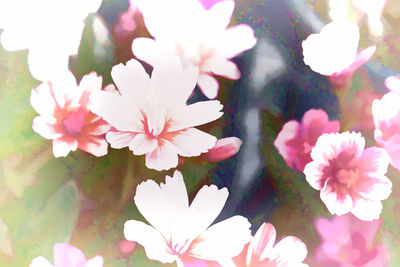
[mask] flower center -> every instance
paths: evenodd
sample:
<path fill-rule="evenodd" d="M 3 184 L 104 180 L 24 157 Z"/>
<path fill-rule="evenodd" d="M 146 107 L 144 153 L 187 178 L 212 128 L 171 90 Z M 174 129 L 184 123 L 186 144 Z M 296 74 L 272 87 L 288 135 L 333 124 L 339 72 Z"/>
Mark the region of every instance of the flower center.
<path fill-rule="evenodd" d="M 73 111 L 70 112 L 67 118 L 63 120 L 63 124 L 65 132 L 69 135 L 71 136 L 75 136 L 80 133 L 84 125 L 84 123 L 86 116 L 86 110 L 81 108 L 80 109 Z"/>
<path fill-rule="evenodd" d="M 352 170 L 345 169 L 341 169 L 337 172 L 336 176 L 339 182 L 346 185 L 347 188 L 351 187 L 358 179 L 359 175 L 359 171 L 358 169 Z"/>

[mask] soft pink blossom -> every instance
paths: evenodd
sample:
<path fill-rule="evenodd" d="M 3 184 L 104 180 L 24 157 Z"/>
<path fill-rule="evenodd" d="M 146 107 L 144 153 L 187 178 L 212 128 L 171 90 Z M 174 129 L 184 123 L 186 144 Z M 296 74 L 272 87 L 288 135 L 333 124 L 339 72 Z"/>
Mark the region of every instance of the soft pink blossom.
<path fill-rule="evenodd" d="M 358 51 L 358 47 L 360 35 L 358 26 L 352 23 L 340 21 L 334 21 L 324 26 L 320 33 L 316 34 L 312 34 L 302 43 L 304 60 L 305 64 L 309 66 L 314 71 L 324 75 L 328 76 L 335 86 L 339 86 L 344 84 L 350 79 L 351 79 L 355 71 L 372 57 L 377 47 L 371 46 L 360 51 Z"/>
<path fill-rule="evenodd" d="M 150 225 L 136 220 L 128 220 L 124 226 L 125 239 L 137 242 L 143 246 L 148 258 L 165 263 L 177 262 L 179 266 L 208 266 L 206 265 L 198 265 L 228 260 L 242 252 L 243 246 L 251 239 L 250 224 L 247 219 L 241 216 L 234 216 L 210 226 L 221 211 L 229 195 L 227 188 L 219 189 L 214 185 L 204 186 L 200 189 L 190 205 L 182 174 L 176 170 L 173 177 L 166 176 L 165 184 L 158 185 L 152 180 L 148 180 L 138 185 L 134 199 L 137 208 Z"/>
<path fill-rule="evenodd" d="M 141 0 L 138 5 L 143 14 L 146 27 L 154 39 L 138 38 L 133 41 L 132 50 L 135 56 L 151 65 L 164 53 L 171 53 L 179 55 L 184 65 L 192 64 L 197 65 L 200 71 L 197 83 L 205 95 L 211 99 L 217 97 L 219 86 L 218 82 L 212 75 L 216 75 L 235 80 L 239 79 L 241 74 L 236 65 L 230 60 L 242 52 L 253 47 L 256 42 L 252 28 L 248 25 L 242 24 L 227 28 L 230 21 L 235 4 L 233 0 L 218 1 L 208 10 L 197 0 Z"/>
<path fill-rule="evenodd" d="M 151 79 L 139 62 L 133 59 L 128 61 L 126 65 L 120 64 L 112 68 L 111 75 L 119 90 L 120 95 L 112 92 L 99 91 L 93 94 L 91 110 L 103 118 L 114 127 L 105 137 L 113 148 L 121 148 L 129 146 L 135 155 L 146 155 L 146 167 L 158 170 L 165 170 L 178 166 L 178 155 L 186 157 L 198 156 L 202 153 L 206 152 L 215 145 L 217 138 L 193 127 L 216 120 L 222 116 L 222 106 L 219 101 L 204 101 L 186 106 L 186 102 L 196 83 L 198 75 L 198 69 L 192 65 L 183 69 L 179 57 L 165 57 L 160 63 L 155 65 L 152 74 Z"/>
<path fill-rule="evenodd" d="M 372 111 L 375 128 L 374 137 L 377 145 L 385 149 L 391 158 L 391 165 L 396 168 L 400 169 L 400 104 L 400 91 L 397 84 L 396 78 L 389 77 L 386 81 L 386 83 L 391 91 L 387 93 L 379 100 L 374 100 L 372 107 Z"/>
<path fill-rule="evenodd" d="M 354 96 L 353 104 L 351 106 L 350 112 L 353 112 L 356 116 L 357 120 L 352 128 L 353 129 L 374 130 L 375 128 L 372 113 L 372 104 L 375 99 L 379 99 L 383 96 L 377 93 L 372 90 L 368 89 L 362 89 L 364 90 L 357 91 Z"/>
<path fill-rule="evenodd" d="M 303 262 L 307 255 L 307 247 L 299 238 L 292 236 L 287 236 L 282 238 L 275 244 L 276 236 L 276 231 L 273 225 L 268 223 L 263 223 L 257 231 L 249 244 L 245 246 L 241 254 L 233 259 L 237 267 L 281 267 L 286 266 L 307 267 L 308 265 Z"/>
<path fill-rule="evenodd" d="M 318 137 L 324 133 L 338 132 L 340 128 L 338 120 L 330 121 L 325 111 L 312 109 L 304 113 L 301 123 L 295 120 L 292 120 L 285 123 L 274 141 L 274 145 L 285 161 L 291 168 L 301 171 L 303 171 L 306 164 L 312 161 L 310 154 L 312 149 L 317 141 Z"/>
<path fill-rule="evenodd" d="M 400 80 L 399 76 L 390 76 L 385 79 L 385 84 L 388 89 L 394 92 L 396 91 L 400 92 Z"/>
<path fill-rule="evenodd" d="M 321 135 L 311 153 L 312 161 L 305 166 L 304 173 L 308 182 L 314 189 L 319 190 L 321 199 L 325 204 L 331 214 L 343 215 L 349 212 L 353 213 L 357 217 L 362 220 L 370 221 L 379 218 L 382 208 L 381 200 L 387 199 L 391 192 L 392 184 L 390 180 L 385 176 L 390 159 L 384 149 L 376 147 L 371 147 L 364 150 L 365 140 L 360 133 L 350 132 L 334 133 Z"/>
<path fill-rule="evenodd" d="M 68 244 L 60 243 L 56 243 L 53 248 L 53 253 L 54 265 L 49 262 L 45 257 L 39 256 L 33 259 L 29 267 L 103 267 L 103 258 L 98 255 L 90 259 L 87 259 L 81 250 L 75 247 Z"/>
<path fill-rule="evenodd" d="M 2 46 L 8 51 L 14 51 L 24 49 L 29 49 L 28 58 L 29 68 L 33 77 L 41 81 L 47 81 L 68 70 L 68 64 L 69 56 L 77 54 L 83 30 L 85 25 L 84 20 L 91 13 L 97 11 L 101 4 L 102 0 L 60 0 L 56 1 L 50 0 L 6 0 L 0 2 L 0 26 L 3 30 L 0 37 Z"/>
<path fill-rule="evenodd" d="M 198 0 L 203 6 L 206 10 L 210 9 L 212 6 L 219 2 L 220 2 L 225 0 Z"/>
<path fill-rule="evenodd" d="M 374 241 L 377 232 L 382 224 L 382 219 L 369 222 L 361 221 L 349 213 L 342 216 L 335 216 L 331 219 L 323 218 L 318 218 L 314 224 L 317 231 L 321 239 L 321 243 L 315 253 L 315 260 L 323 264 L 322 266 L 340 266 L 349 267 L 358 266 L 369 267 L 386 266 L 389 260 L 389 255 L 386 247 L 382 244 L 375 244 Z"/>
<path fill-rule="evenodd" d="M 242 142 L 239 138 L 235 137 L 228 137 L 226 138 L 218 139 L 214 147 L 208 150 L 208 152 L 201 155 L 201 159 L 207 162 L 212 163 L 216 163 L 220 161 L 224 160 L 233 156 L 238 152 L 242 144 Z"/>
<path fill-rule="evenodd" d="M 68 72 L 66 74 L 55 79 L 50 82 L 43 83 L 32 90 L 30 100 L 32 107 L 38 112 L 40 116 L 34 118 L 32 126 L 33 130 L 42 136 L 47 139 L 53 140 L 53 153 L 55 157 L 65 157 L 70 151 L 74 151 L 78 148 L 99 157 L 107 154 L 107 143 L 104 137 L 110 126 L 99 117 L 88 110 L 89 98 L 93 91 L 101 91 L 102 87 L 102 77 L 93 72 L 84 76 L 78 86 L 75 78 L 72 73 Z"/>

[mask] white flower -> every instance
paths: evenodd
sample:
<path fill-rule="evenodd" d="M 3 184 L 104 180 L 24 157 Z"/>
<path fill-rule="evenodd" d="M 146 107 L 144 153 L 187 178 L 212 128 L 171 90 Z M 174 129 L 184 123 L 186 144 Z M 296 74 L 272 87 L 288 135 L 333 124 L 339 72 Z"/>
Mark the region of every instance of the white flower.
<path fill-rule="evenodd" d="M 100 5 L 102 0 L 60 0 L 56 1 L 52 0 L 5 0 L 0 2 L 0 28 L 4 29 L 1 35 L 1 43 L 4 48 L 9 51 L 13 51 L 25 49 L 29 49 L 28 60 L 30 70 L 33 77 L 42 81 L 47 81 L 59 72 L 65 72 L 68 68 L 69 55 L 77 54 L 84 25 L 84 19 L 92 12 L 96 12 Z"/>
<path fill-rule="evenodd" d="M 136 220 L 128 220 L 124 226 L 124 235 L 127 240 L 135 241 L 144 246 L 147 256 L 151 259 L 166 263 L 177 261 L 178 265 L 187 262 L 192 262 L 198 259 L 209 261 L 225 261 L 239 254 L 247 242 L 251 240 L 250 224 L 247 219 L 241 216 L 234 216 L 209 227 L 221 211 L 229 194 L 226 188 L 219 189 L 214 185 L 202 187 L 197 194 L 190 206 L 182 175 L 176 170 L 173 177 L 166 176 L 166 183 L 158 186 L 152 179 L 142 183 L 137 187 L 134 202 L 141 213 L 152 226 Z"/>
<path fill-rule="evenodd" d="M 200 73 L 198 84 L 200 88 L 207 97 L 211 99 L 217 97 L 219 85 L 213 74 L 236 80 L 240 78 L 240 72 L 237 67 L 230 59 L 242 52 L 253 47 L 256 42 L 252 28 L 247 25 L 242 24 L 227 28 L 234 8 L 234 1 L 228 0 L 217 3 L 207 10 L 196 0 L 140 0 L 137 5 L 143 14 L 146 26 L 155 40 L 144 38 L 138 38 L 133 41 L 132 48 L 133 53 L 140 59 L 152 65 L 159 55 L 166 51 L 180 56 L 184 65 L 193 64 L 199 67 Z"/>
<path fill-rule="evenodd" d="M 214 146 L 217 140 L 215 137 L 192 127 L 207 123 L 217 119 L 222 116 L 222 106 L 219 101 L 204 101 L 186 106 L 186 102 L 196 83 L 198 75 L 198 68 L 191 65 L 184 69 L 178 57 L 173 56 L 165 58 L 154 66 L 151 79 L 139 62 L 133 59 L 128 61 L 126 65 L 120 64 L 113 67 L 111 74 L 121 94 L 102 91 L 94 92 L 91 96 L 92 103 L 91 110 L 103 118 L 114 127 L 105 137 L 114 149 L 129 146 L 135 155 L 146 155 L 146 167 L 158 170 L 165 170 L 178 166 L 178 155 L 186 157 L 198 156 Z"/>

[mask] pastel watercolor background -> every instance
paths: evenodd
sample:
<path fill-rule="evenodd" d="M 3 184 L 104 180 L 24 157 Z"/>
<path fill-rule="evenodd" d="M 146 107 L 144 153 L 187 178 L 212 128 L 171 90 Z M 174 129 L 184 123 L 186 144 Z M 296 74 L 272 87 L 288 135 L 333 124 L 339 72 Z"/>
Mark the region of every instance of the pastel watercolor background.
<path fill-rule="evenodd" d="M 203 186 L 213 184 L 219 188 L 227 187 L 230 196 L 216 222 L 238 214 L 250 220 L 253 235 L 265 221 L 275 227 L 278 239 L 282 236 L 295 236 L 306 244 L 308 252 L 305 262 L 311 266 L 336 266 L 316 260 L 322 254 L 320 246 L 325 237 L 320 234 L 325 229 L 317 219 L 333 217 L 320 199 L 319 192 L 309 185 L 304 174 L 289 167 L 273 144 L 283 125 L 290 120 L 301 121 L 304 113 L 311 109 L 323 109 L 331 120 L 341 121 L 341 131 L 352 130 L 362 131 L 367 146 L 374 145 L 374 130 L 370 110 L 365 110 L 364 95 L 371 106 L 372 99 L 379 98 L 387 92 L 384 81 L 389 76 L 398 74 L 400 70 L 400 3 L 396 0 L 387 0 L 383 15 L 384 34 L 380 37 L 370 37 L 367 25 L 361 26 L 360 49 L 373 44 L 377 47 L 374 57 L 355 72 L 347 100 L 354 104 L 348 112 L 339 112 L 340 101 L 333 91 L 329 78 L 312 71 L 303 61 L 302 42 L 312 33 L 316 33 L 329 21 L 327 0 L 237 0 L 230 26 L 245 23 L 252 27 L 258 40 L 256 45 L 233 59 L 242 74 L 239 80 L 231 80 L 216 76 L 220 86 L 217 98 L 224 105 L 222 118 L 196 128 L 219 138 L 235 136 L 244 141 L 236 155 L 218 162 L 198 157 L 180 159 L 177 169 L 183 174 L 190 201 Z M 130 150 L 108 148 L 108 155 L 96 157 L 80 150 L 69 153 L 67 157 L 54 158 L 50 142 L 32 130 L 32 120 L 38 115 L 29 102 L 31 91 L 41 83 L 30 74 L 27 59 L 28 50 L 9 52 L 0 47 L 0 266 L 28 266 L 34 257 L 43 256 L 52 262 L 54 243 L 68 243 L 83 251 L 87 259 L 102 255 L 105 266 L 162 266 L 161 262 L 148 260 L 142 246 L 124 239 L 124 223 L 128 220 L 146 221 L 132 201 L 138 184 L 151 178 L 158 184 L 165 181 L 165 175 L 173 176 L 174 169 L 160 172 L 146 168 L 144 156 L 134 156 Z M 78 81 L 93 70 L 103 77 L 103 87 L 112 83 L 111 68 L 132 58 L 131 44 L 133 39 L 139 37 L 151 37 L 144 24 L 141 14 L 129 8 L 129 2 L 122 0 L 104 0 L 97 12 L 86 17 L 78 54 L 69 58 L 69 66 Z M 383 244 L 390 257 L 389 266 L 400 266 L 400 173 L 390 165 L 386 175 L 392 181 L 392 195 L 382 202 L 381 224 L 372 243 Z M 189 103 L 208 100 L 197 86 Z M 340 229 L 344 237 L 348 229 Z M 150 65 L 145 65 L 147 72 L 151 70 Z"/>

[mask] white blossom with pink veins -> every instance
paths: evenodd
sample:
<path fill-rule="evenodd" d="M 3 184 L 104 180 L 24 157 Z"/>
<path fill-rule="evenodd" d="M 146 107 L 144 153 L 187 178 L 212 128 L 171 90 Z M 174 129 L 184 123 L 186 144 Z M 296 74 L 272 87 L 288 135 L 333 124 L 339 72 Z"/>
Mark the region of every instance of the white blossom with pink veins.
<path fill-rule="evenodd" d="M 120 95 L 110 92 L 99 91 L 93 94 L 91 110 L 106 120 L 114 128 L 105 136 L 112 148 L 121 148 L 129 146 L 135 155 L 146 155 L 146 167 L 158 170 L 165 170 L 178 166 L 178 155 L 186 157 L 198 156 L 202 153 L 206 152 L 214 146 L 217 140 L 214 136 L 199 130 L 193 127 L 213 121 L 222 116 L 222 106 L 219 101 L 204 101 L 186 105 L 186 102 L 195 86 L 198 75 L 198 68 L 192 65 L 183 68 L 180 59 L 175 56 L 166 56 L 159 63 L 155 65 L 150 79 L 141 64 L 133 58 L 124 65 L 120 64 L 113 67 L 111 74 L 119 90 Z"/>
<path fill-rule="evenodd" d="M 330 75 L 341 72 L 352 64 L 356 59 L 360 35 L 358 26 L 356 24 L 344 22 L 336 22 L 334 21 L 324 26 L 320 33 L 316 34 L 311 34 L 302 44 L 304 60 L 305 64 L 309 66 L 314 71 L 324 75 Z"/>
<path fill-rule="evenodd" d="M 311 153 L 312 161 L 305 166 L 304 173 L 308 182 L 314 189 L 319 190 L 321 199 L 325 204 L 331 214 L 343 215 L 349 212 L 353 213 L 357 217 L 362 220 L 369 221 L 379 218 L 382 208 L 381 200 L 388 198 L 391 193 L 392 184 L 390 180 L 385 176 L 390 158 L 384 149 L 376 147 L 371 147 L 364 150 L 365 140 L 360 133 L 350 132 L 334 133 L 321 135 Z"/>
<path fill-rule="evenodd" d="M 84 25 L 84 20 L 89 13 L 96 12 L 100 6 L 102 0 L 87 0 L 83 1 L 79 0 L 2 0 L 0 3 L 0 29 L 4 29 L 0 36 L 2 46 L 8 51 L 13 51 L 25 49 L 29 49 L 28 60 L 30 70 L 33 77 L 41 81 L 46 81 L 52 79 L 56 74 L 68 71 L 68 64 L 69 56 L 77 54 Z"/>
<path fill-rule="evenodd" d="M 40 116 L 34 118 L 32 126 L 33 130 L 42 136 L 47 139 L 53 140 L 53 153 L 55 157 L 65 157 L 70 151 L 74 151 L 78 148 L 99 157 L 107 154 L 107 143 L 104 136 L 111 126 L 89 110 L 88 106 L 90 102 L 89 98 L 93 91 L 102 90 L 102 77 L 93 72 L 84 76 L 78 86 L 75 78 L 72 73 L 68 72 L 63 75 L 59 76 L 50 82 L 42 83 L 36 88 L 32 89 L 30 100 L 32 107 L 38 112 Z"/>
<path fill-rule="evenodd" d="M 212 75 L 216 75 L 235 80 L 239 79 L 241 74 L 237 67 L 230 59 L 254 46 L 256 42 L 252 28 L 248 25 L 242 24 L 227 28 L 233 12 L 235 3 L 231 0 L 220 1 L 214 4 L 210 9 L 206 9 L 198 0 L 139 0 L 138 6 L 144 17 L 145 24 L 149 32 L 156 39 L 137 38 L 133 41 L 132 48 L 134 55 L 152 65 L 160 54 L 166 51 L 180 56 L 184 65 L 193 64 L 199 67 L 200 73 L 197 83 L 202 91 L 208 98 L 213 99 L 217 96 L 219 87 L 218 81 Z"/>
<path fill-rule="evenodd" d="M 234 258 L 234 261 L 237 267 L 282 267 L 286 266 L 291 267 L 308 267 L 308 265 L 303 262 L 307 255 L 307 247 L 299 238 L 292 236 L 287 236 L 282 238 L 277 242 L 275 244 L 276 238 L 276 231 L 274 225 L 267 223 L 263 223 L 257 231 L 251 242 L 246 246 L 240 255 Z"/>
<path fill-rule="evenodd" d="M 210 226 L 221 211 L 229 195 L 227 188 L 219 189 L 214 185 L 209 186 L 205 185 L 199 191 L 189 206 L 188 196 L 182 175 L 179 171 L 175 171 L 173 177 L 166 176 L 166 183 L 158 185 L 152 180 L 148 180 L 138 185 L 134 199 L 137 208 L 151 225 L 135 220 L 128 220 L 124 226 L 124 235 L 127 240 L 135 241 L 144 246 L 148 258 L 165 263 L 177 262 L 179 266 L 184 266 L 191 263 L 195 263 L 201 260 L 207 262 L 225 261 L 239 254 L 247 242 L 251 240 L 250 224 L 247 219 L 241 216 L 234 216 Z"/>

